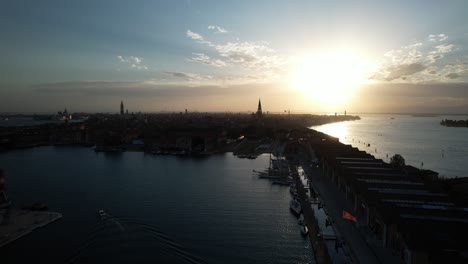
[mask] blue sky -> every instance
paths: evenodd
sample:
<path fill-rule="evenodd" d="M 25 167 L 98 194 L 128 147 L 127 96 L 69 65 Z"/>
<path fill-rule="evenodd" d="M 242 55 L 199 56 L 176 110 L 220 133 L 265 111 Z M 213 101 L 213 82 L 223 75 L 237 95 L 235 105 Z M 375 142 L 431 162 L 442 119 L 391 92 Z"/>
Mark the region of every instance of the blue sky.
<path fill-rule="evenodd" d="M 34 1 L 17 1 L 0 1 L 0 111 L 55 111 L 67 107 L 75 111 L 117 111 L 120 99 L 124 99 L 131 111 L 176 111 L 187 108 L 197 111 L 241 111 L 254 110 L 256 101 L 260 96 L 271 111 L 286 109 L 311 112 L 338 111 L 347 108 L 349 112 L 434 112 L 441 111 L 468 113 L 468 20 L 465 15 L 468 5 L 466 1 L 332 1 Z M 339 100 L 332 94 L 347 94 Z"/>

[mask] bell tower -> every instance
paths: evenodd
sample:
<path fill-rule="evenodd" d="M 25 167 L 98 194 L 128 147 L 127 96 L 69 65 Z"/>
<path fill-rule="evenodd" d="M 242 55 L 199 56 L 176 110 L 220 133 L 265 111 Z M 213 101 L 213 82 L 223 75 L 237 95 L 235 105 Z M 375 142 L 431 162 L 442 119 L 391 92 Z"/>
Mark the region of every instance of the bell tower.
<path fill-rule="evenodd" d="M 259 118 L 260 117 L 262 116 L 262 108 L 261 101 L 259 98 L 258 104 L 258 108 L 256 114 Z"/>

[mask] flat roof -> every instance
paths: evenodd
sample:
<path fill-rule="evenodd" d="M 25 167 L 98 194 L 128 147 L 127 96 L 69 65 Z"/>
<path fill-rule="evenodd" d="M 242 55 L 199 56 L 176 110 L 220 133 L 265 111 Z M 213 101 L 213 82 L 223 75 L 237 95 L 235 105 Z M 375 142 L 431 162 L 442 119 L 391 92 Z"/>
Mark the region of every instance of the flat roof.
<path fill-rule="evenodd" d="M 374 162 L 370 161 L 340 161 L 340 164 L 365 164 L 369 165 L 384 164 L 383 162 L 377 161 Z"/>
<path fill-rule="evenodd" d="M 398 199 L 381 199 L 382 202 L 395 203 L 415 204 L 426 204 L 431 205 L 450 206 L 454 206 L 454 203 L 449 202 L 431 201 L 416 200 Z"/>
<path fill-rule="evenodd" d="M 390 184 L 407 185 L 411 185 L 422 186 L 425 184 L 421 182 L 404 181 L 394 180 L 389 180 L 371 179 L 366 179 L 358 178 L 357 181 L 360 181 L 368 183 L 377 183 Z"/>
<path fill-rule="evenodd" d="M 468 212 L 468 208 L 462 207 L 452 207 L 440 205 L 428 204 L 415 204 L 399 203 L 394 204 L 400 207 L 413 208 L 432 210 L 436 210 L 451 211 L 459 211 Z"/>
<path fill-rule="evenodd" d="M 373 158 L 359 158 L 355 157 L 357 158 L 351 157 L 336 157 L 337 160 L 369 160 L 367 161 L 377 160 Z"/>
<path fill-rule="evenodd" d="M 381 172 L 353 172 L 353 174 L 360 175 L 380 176 L 406 176 L 406 175 L 400 172 L 395 171 L 395 173 Z"/>
<path fill-rule="evenodd" d="M 400 194 L 415 195 L 427 196 L 442 197 L 446 197 L 447 195 L 448 194 L 438 193 L 433 193 L 426 190 L 403 189 L 401 189 L 383 188 L 373 187 L 369 187 L 371 188 L 366 188 L 370 191 L 376 191 L 380 193 Z"/>
<path fill-rule="evenodd" d="M 365 170 L 388 170 L 386 171 L 390 170 L 394 170 L 392 168 L 378 167 L 346 167 L 344 168 L 355 170 L 360 170 L 358 169 Z"/>
<path fill-rule="evenodd" d="M 431 216 L 427 216 L 408 214 L 400 214 L 400 217 L 403 218 L 421 220 L 439 221 L 448 222 L 455 222 L 468 223 L 468 219 L 464 218 L 455 218 L 449 217 Z"/>

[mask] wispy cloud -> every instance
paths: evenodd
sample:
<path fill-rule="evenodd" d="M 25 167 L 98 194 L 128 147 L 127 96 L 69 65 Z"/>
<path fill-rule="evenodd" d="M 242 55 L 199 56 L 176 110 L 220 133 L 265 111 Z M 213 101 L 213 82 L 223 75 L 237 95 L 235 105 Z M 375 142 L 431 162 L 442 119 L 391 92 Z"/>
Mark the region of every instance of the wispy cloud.
<path fill-rule="evenodd" d="M 209 25 L 208 28 L 209 29 L 214 31 L 214 33 L 227 33 L 229 32 L 225 29 L 219 26 L 211 25 Z"/>
<path fill-rule="evenodd" d="M 446 74 L 445 77 L 449 79 L 455 79 L 461 76 L 457 73 L 448 73 L 450 74 Z"/>
<path fill-rule="evenodd" d="M 432 54 L 438 54 L 445 53 L 449 52 L 453 50 L 454 46 L 453 44 L 442 44 L 435 47 L 436 50 L 429 52 Z"/>
<path fill-rule="evenodd" d="M 447 40 L 448 38 L 448 36 L 444 34 L 434 35 L 432 34 L 428 36 L 428 40 L 433 42 L 437 41 L 441 42 Z"/>
<path fill-rule="evenodd" d="M 186 34 L 187 36 L 188 37 L 195 40 L 199 41 L 203 41 L 203 37 L 199 34 L 191 31 L 192 30 L 187 30 Z"/>
<path fill-rule="evenodd" d="M 201 80 L 206 79 L 210 79 L 213 77 L 209 76 L 206 76 L 199 74 L 183 72 L 169 71 L 165 71 L 164 74 L 177 78 L 179 78 L 190 81 Z"/>
<path fill-rule="evenodd" d="M 223 67 L 227 65 L 226 62 L 223 61 L 219 59 L 213 59 L 211 58 L 207 55 L 203 53 L 192 53 L 193 56 L 188 59 L 190 61 L 198 62 L 218 67 Z"/>
<path fill-rule="evenodd" d="M 401 78 L 403 78 L 403 80 L 406 80 L 406 77 L 414 74 L 417 73 L 421 72 L 427 68 L 426 66 L 420 63 L 412 63 L 410 64 L 402 64 L 385 68 L 388 72 L 387 76 L 386 76 L 385 80 L 390 81 Z"/>
<path fill-rule="evenodd" d="M 125 57 L 120 55 L 116 57 L 120 62 L 125 64 L 129 66 L 134 69 L 139 70 L 149 70 L 149 68 L 147 66 L 142 64 L 143 57 L 131 56 Z"/>
<path fill-rule="evenodd" d="M 186 35 L 188 37 L 198 42 L 198 43 L 205 44 L 209 46 L 214 46 L 210 41 L 206 41 L 200 34 L 190 31 L 192 30 L 187 30 Z"/>
<path fill-rule="evenodd" d="M 261 42 L 244 41 L 220 43 L 216 43 L 205 39 L 202 35 L 187 29 L 186 35 L 197 42 L 213 49 L 216 55 L 213 58 L 203 53 L 192 53 L 192 57 L 188 58 L 188 60 L 218 67 L 225 66 L 236 66 L 250 71 L 250 76 L 256 76 L 255 80 L 263 80 L 277 78 L 279 74 L 284 73 L 286 66 L 289 62 L 289 58 L 278 54 L 278 52 L 271 48 L 267 42 Z"/>
<path fill-rule="evenodd" d="M 374 74 L 371 79 L 383 81 L 402 82 L 448 82 L 460 78 L 468 70 L 464 61 L 454 60 L 453 52 L 457 50 L 456 44 L 447 43 L 448 36 L 444 34 L 437 35 L 429 35 L 425 41 L 412 43 L 413 44 L 389 51 L 384 55 L 384 59 L 380 67 Z"/>

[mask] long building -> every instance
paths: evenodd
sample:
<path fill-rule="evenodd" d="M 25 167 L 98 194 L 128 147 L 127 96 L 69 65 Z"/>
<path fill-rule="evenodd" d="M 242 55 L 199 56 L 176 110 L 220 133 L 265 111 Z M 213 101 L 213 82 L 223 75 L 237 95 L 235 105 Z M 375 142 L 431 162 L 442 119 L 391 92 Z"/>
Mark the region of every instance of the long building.
<path fill-rule="evenodd" d="M 468 259 L 467 251 L 468 247 L 468 206 L 464 204 L 460 205 L 451 200 L 449 193 L 435 184 L 430 184 L 438 179 L 438 173 L 430 170 L 421 170 L 411 166 L 395 167 L 365 152 L 351 146 L 340 143 L 336 139 L 322 133 L 314 132 L 309 138 L 309 148 L 315 152 L 323 174 L 341 190 L 347 199 L 354 204 L 354 209 L 358 214 L 359 224 L 367 226 L 384 247 L 400 258 L 402 263 L 414 264 L 425 263 L 467 263 Z"/>

